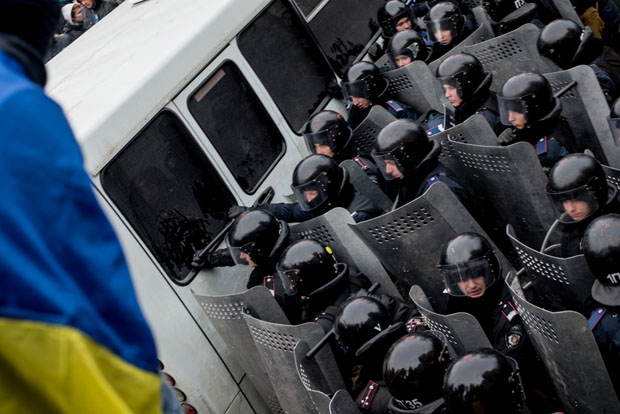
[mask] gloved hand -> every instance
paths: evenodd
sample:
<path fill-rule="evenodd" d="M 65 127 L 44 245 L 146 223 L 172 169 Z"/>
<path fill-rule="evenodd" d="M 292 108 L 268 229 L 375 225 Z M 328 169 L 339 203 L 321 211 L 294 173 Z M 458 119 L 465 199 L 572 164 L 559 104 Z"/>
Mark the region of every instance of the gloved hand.
<path fill-rule="evenodd" d="M 208 253 L 201 257 L 197 251 L 192 258 L 191 267 L 195 269 L 206 269 L 213 268 L 216 260 L 214 260 L 213 253 Z"/>
<path fill-rule="evenodd" d="M 500 146 L 506 146 L 511 144 L 515 142 L 517 137 L 516 136 L 514 132 L 511 128 L 509 128 L 505 130 L 497 137 Z"/>
<path fill-rule="evenodd" d="M 243 213 L 251 209 L 247 208 L 249 207 L 241 206 L 236 206 L 236 205 L 231 207 L 228 211 L 228 217 L 232 219 L 237 217 Z"/>

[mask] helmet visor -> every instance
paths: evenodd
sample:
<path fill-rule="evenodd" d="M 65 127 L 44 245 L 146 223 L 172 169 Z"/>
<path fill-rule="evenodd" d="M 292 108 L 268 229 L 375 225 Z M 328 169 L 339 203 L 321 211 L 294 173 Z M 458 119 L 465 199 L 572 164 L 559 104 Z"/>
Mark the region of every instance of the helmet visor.
<path fill-rule="evenodd" d="M 439 266 L 442 275 L 444 279 L 446 289 L 449 294 L 453 296 L 461 296 L 478 297 L 483 295 L 486 289 L 492 285 L 496 279 L 494 273 L 487 257 L 490 252 L 486 255 L 463 263 L 444 265 Z"/>
<path fill-rule="evenodd" d="M 293 191 L 301 207 L 305 211 L 311 211 L 320 206 L 328 200 L 328 187 L 329 179 L 326 172 L 321 172 L 317 177 L 310 181 L 297 186 L 292 186 Z"/>
<path fill-rule="evenodd" d="M 370 99 L 371 95 L 370 89 L 367 83 L 362 79 L 354 81 L 342 83 L 342 90 L 343 96 L 346 101 L 352 101 L 352 97 Z"/>
<path fill-rule="evenodd" d="M 434 85 L 436 93 L 439 100 L 442 104 L 449 105 L 453 107 L 460 105 L 463 95 L 461 86 L 459 81 L 451 77 L 439 77 L 435 79 Z"/>
<path fill-rule="evenodd" d="M 306 144 L 310 152 L 317 153 L 317 146 L 327 146 L 335 153 L 337 152 L 340 142 L 340 147 L 344 147 L 352 133 L 349 127 L 347 128 L 345 133 L 341 134 L 340 128 L 336 125 L 332 125 L 324 130 L 313 133 L 305 133 L 304 136 Z M 340 136 L 345 135 L 347 136 Z"/>
<path fill-rule="evenodd" d="M 292 296 L 297 294 L 297 286 L 300 280 L 301 273 L 299 269 L 284 270 L 280 269 L 279 265 L 276 265 L 276 271 L 281 281 L 284 288 L 284 294 Z"/>
<path fill-rule="evenodd" d="M 249 265 L 249 262 L 247 261 L 247 257 L 252 258 L 252 252 L 255 248 L 256 242 L 250 242 L 240 247 L 231 246 L 233 245 L 228 237 L 227 243 L 229 252 L 234 262 L 238 265 Z"/>
<path fill-rule="evenodd" d="M 522 99 L 518 98 L 507 98 L 498 96 L 498 102 L 501 121 L 504 125 L 508 125 L 509 126 L 514 125 L 513 122 L 519 122 L 522 115 L 522 121 L 527 121 L 527 107 Z"/>
<path fill-rule="evenodd" d="M 559 216 L 558 220 L 563 223 L 571 223 L 578 222 L 588 217 L 598 210 L 600 206 L 593 192 L 588 185 L 584 185 L 575 189 L 561 192 L 553 192 L 547 187 L 547 193 L 555 208 Z"/>
<path fill-rule="evenodd" d="M 454 38 L 455 39 L 458 34 L 457 29 L 455 22 L 453 18 L 446 18 L 431 20 L 426 21 L 427 34 L 430 39 L 434 42 L 439 42 L 443 44 L 450 44 Z"/>
<path fill-rule="evenodd" d="M 402 56 L 409 58 L 412 61 L 405 64 L 400 66 L 400 67 L 404 66 L 409 63 L 413 62 L 416 58 L 419 52 L 419 46 L 415 41 L 408 46 L 398 50 L 394 51 L 388 51 L 388 55 L 395 67 L 399 67 L 398 63 L 402 60 Z"/>
<path fill-rule="evenodd" d="M 616 146 L 620 146 L 620 118 L 608 118 L 608 121 L 610 129 L 614 142 Z"/>
<path fill-rule="evenodd" d="M 389 152 L 382 154 L 378 154 L 374 149 L 371 153 L 371 155 L 386 181 L 405 178 L 404 177 L 405 170 L 399 159 L 403 149 L 399 147 Z"/>

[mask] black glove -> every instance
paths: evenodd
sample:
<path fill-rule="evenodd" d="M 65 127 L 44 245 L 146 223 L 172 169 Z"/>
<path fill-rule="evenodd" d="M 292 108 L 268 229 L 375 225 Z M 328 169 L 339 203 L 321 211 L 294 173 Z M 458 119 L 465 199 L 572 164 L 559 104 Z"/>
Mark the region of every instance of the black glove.
<path fill-rule="evenodd" d="M 230 255 L 229 250 L 225 248 L 223 249 L 219 249 L 215 251 L 206 253 L 201 258 L 199 254 L 200 251 L 196 252 L 192 258 L 191 267 L 195 269 L 210 269 L 215 267 L 230 266 L 234 266 L 235 262 Z"/>
<path fill-rule="evenodd" d="M 506 146 L 511 144 L 515 142 L 517 138 L 515 133 L 513 129 L 509 128 L 505 130 L 497 137 L 500 146 Z"/>
<path fill-rule="evenodd" d="M 250 209 L 244 206 L 236 206 L 236 205 L 229 208 L 228 213 L 228 217 L 232 219 L 237 217 Z"/>

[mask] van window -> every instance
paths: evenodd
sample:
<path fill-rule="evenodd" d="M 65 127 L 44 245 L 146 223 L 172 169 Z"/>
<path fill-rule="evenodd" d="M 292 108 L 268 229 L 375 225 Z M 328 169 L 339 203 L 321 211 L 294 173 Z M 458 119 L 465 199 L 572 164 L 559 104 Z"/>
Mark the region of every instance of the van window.
<path fill-rule="evenodd" d="M 284 139 L 261 103 L 234 63 L 227 61 L 189 97 L 188 108 L 230 170 L 240 187 L 248 194 L 254 193 L 271 169 L 283 155 L 285 151 Z"/>
<path fill-rule="evenodd" d="M 385 0 L 370 0 L 366 1 L 352 0 L 330 0 L 309 23 L 309 26 L 337 74 L 342 78 L 346 70 L 362 52 L 375 33 L 380 29 L 376 21 L 377 11 L 385 2 Z"/>
<path fill-rule="evenodd" d="M 207 244 L 228 222 L 227 211 L 235 201 L 200 147 L 174 114 L 164 110 L 131 141 L 102 171 L 102 185 L 104 189 L 170 277 L 176 280 L 182 279 L 188 274 L 193 254 Z"/>
<path fill-rule="evenodd" d="M 329 83 L 334 77 L 329 65 L 304 28 L 303 24 L 282 0 L 276 0 L 238 36 L 239 48 L 250 64 L 273 99 L 292 130 L 299 131 L 307 119 L 327 95 L 326 90 Z"/>
<path fill-rule="evenodd" d="M 312 12 L 315 8 L 316 6 L 320 4 L 322 0 L 294 0 L 295 3 L 303 14 L 304 16 L 308 17 Z"/>

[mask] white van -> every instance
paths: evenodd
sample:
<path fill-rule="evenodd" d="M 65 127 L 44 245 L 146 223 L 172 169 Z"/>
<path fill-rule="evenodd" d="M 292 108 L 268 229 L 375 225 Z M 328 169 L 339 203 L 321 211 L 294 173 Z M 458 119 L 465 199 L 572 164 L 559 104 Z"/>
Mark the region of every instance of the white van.
<path fill-rule="evenodd" d="M 271 185 L 275 190 L 275 202 L 291 200 L 290 182 L 292 169 L 307 152 L 299 132 L 310 114 L 328 106 L 343 111 L 342 103 L 331 100 L 326 91 L 352 62 L 359 58 L 376 37 L 378 27 L 373 19 L 383 0 L 361 2 L 354 0 L 127 0 L 48 63 L 48 93 L 61 104 L 80 143 L 91 180 L 123 244 L 140 302 L 155 336 L 163 368 L 175 384 L 186 410 L 194 409 L 197 413 L 268 412 L 266 406 L 194 299 L 192 292 L 209 295 L 243 291 L 250 270 L 241 266 L 203 271 L 192 279 L 187 279 L 193 253 L 204 245 L 228 223 L 227 210 L 234 204 L 250 206 L 258 194 Z"/>

